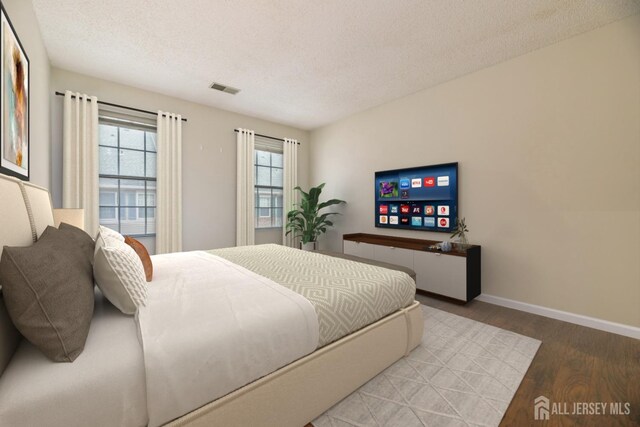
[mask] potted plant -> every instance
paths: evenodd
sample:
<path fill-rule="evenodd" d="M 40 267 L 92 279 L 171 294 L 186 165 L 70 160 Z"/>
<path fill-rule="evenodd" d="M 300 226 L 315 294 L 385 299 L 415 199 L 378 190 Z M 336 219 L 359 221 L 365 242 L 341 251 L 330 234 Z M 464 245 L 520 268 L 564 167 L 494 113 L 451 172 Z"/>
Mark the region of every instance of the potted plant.
<path fill-rule="evenodd" d="M 456 227 L 453 232 L 451 236 L 452 239 L 458 237 L 457 245 L 458 249 L 462 251 L 466 251 L 470 246 L 470 245 L 465 234 L 469 231 L 465 223 L 465 218 L 456 218 Z"/>
<path fill-rule="evenodd" d="M 316 243 L 318 236 L 325 232 L 329 226 L 333 226 L 333 222 L 328 219 L 331 215 L 338 215 L 334 212 L 320 213 L 320 210 L 336 204 L 347 203 L 342 200 L 337 199 L 333 199 L 320 203 L 319 198 L 325 183 L 319 185 L 311 188 L 308 193 L 304 191 L 298 186 L 293 188 L 301 193 L 301 202 L 293 205 L 297 208 L 287 212 L 286 235 L 293 232 L 295 237 L 301 237 L 302 250 L 312 250 L 316 249 Z"/>

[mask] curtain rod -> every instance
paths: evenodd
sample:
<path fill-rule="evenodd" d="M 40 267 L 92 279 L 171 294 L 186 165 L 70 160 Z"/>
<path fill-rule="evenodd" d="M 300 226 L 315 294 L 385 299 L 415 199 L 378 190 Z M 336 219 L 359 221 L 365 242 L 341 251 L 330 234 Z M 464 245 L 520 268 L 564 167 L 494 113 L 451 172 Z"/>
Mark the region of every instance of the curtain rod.
<path fill-rule="evenodd" d="M 279 138 L 266 135 L 259 134 L 254 132 L 254 135 L 257 136 L 270 139 L 279 141 L 284 142 L 284 140 L 283 138 Z M 239 129 L 234 129 L 234 132 L 239 132 Z M 300 145 L 300 141 L 295 144 Z"/>
<path fill-rule="evenodd" d="M 157 115 L 157 112 L 154 112 L 146 110 L 135 108 L 117 104 L 107 102 L 98 100 L 97 103 L 100 104 L 118 108 L 121 108 L 133 111 L 149 114 L 153 115 Z M 55 95 L 61 96 L 65 96 L 65 94 L 57 91 L 56 90 Z M 187 122 L 187 118 L 182 118 L 182 121 Z M 75 98 L 75 95 L 72 95 L 72 98 Z M 164 117 L 167 114 L 163 114 Z"/>

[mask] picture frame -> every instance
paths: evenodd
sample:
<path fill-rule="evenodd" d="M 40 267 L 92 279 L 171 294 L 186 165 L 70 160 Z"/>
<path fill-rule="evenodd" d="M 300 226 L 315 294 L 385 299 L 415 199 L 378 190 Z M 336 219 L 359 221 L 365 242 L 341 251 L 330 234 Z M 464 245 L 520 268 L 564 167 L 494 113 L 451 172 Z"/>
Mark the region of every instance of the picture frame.
<path fill-rule="evenodd" d="M 2 3 L 0 1 L 0 173 L 13 176 L 26 181 L 30 180 L 30 101 L 30 64 L 28 56 Z"/>

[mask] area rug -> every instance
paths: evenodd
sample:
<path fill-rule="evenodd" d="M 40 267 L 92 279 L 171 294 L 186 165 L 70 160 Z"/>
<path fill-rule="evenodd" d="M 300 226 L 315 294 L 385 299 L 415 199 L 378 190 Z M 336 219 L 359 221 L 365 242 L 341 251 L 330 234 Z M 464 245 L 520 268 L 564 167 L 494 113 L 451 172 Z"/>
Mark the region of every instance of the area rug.
<path fill-rule="evenodd" d="M 420 345 L 414 350 L 313 421 L 314 427 L 385 426 L 410 427 L 419 426 L 498 426 L 541 343 L 537 340 L 492 326 L 422 305 L 425 322 L 424 334 Z"/>

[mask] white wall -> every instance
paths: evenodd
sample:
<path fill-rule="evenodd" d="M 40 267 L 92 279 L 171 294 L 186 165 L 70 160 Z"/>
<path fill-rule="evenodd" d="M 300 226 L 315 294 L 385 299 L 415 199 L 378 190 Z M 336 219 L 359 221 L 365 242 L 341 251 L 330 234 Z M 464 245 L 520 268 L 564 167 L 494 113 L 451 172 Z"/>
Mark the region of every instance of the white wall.
<path fill-rule="evenodd" d="M 377 230 L 374 226 L 374 171 L 458 161 L 460 173 L 460 213 L 466 218 L 471 242 L 482 245 L 482 285 L 484 293 L 640 327 L 640 16 L 636 15 L 531 53 L 361 113 L 311 132 L 312 183 L 327 181 L 327 195 L 348 201 L 337 228 L 326 236 L 323 247 L 340 250 L 342 233 L 363 232 L 441 240 L 450 238 L 448 234 Z"/>
<path fill-rule="evenodd" d="M 194 103 L 64 70 L 53 68 L 51 88 L 52 122 L 52 166 L 53 170 L 52 193 L 55 207 L 61 206 L 62 192 L 62 118 L 63 98 L 52 94 L 56 91 L 70 90 L 97 96 L 100 100 L 152 111 L 162 110 L 181 114 L 189 120 L 183 126 L 183 250 L 210 249 L 235 245 L 236 203 L 236 135 L 233 129 L 240 127 L 252 129 L 258 133 L 279 137 L 295 138 L 301 142 L 299 160 L 299 177 L 301 185 L 306 186 L 308 178 L 308 132 L 294 128 Z M 260 243 L 281 242 L 281 235 L 267 231 L 258 231 L 256 238 Z"/>
<path fill-rule="evenodd" d="M 2 0 L 8 16 L 11 21 L 29 59 L 30 77 L 29 95 L 30 157 L 30 181 L 46 188 L 50 187 L 51 177 L 50 121 L 49 97 L 50 79 L 50 64 L 31 2 L 22 0 Z"/>

